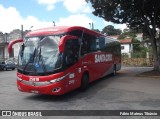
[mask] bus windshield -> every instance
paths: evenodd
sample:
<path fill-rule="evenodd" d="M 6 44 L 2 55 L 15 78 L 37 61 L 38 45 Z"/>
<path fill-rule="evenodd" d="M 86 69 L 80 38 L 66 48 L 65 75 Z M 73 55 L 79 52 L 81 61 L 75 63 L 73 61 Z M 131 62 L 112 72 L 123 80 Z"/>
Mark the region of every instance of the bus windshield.
<path fill-rule="evenodd" d="M 52 72 L 60 68 L 61 68 L 62 64 L 62 53 L 59 52 L 58 45 L 61 37 L 59 35 L 55 35 L 53 36 L 48 36 L 30 37 L 26 37 L 25 40 L 24 44 L 21 49 L 19 55 L 18 66 L 18 70 L 22 71 L 26 74 L 38 75 L 50 72 Z"/>

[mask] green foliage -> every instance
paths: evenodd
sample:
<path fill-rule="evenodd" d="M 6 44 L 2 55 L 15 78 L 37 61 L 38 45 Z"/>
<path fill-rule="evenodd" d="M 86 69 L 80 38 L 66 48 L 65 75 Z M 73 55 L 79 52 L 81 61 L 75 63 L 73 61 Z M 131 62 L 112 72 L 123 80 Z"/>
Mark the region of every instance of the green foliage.
<path fill-rule="evenodd" d="M 135 38 L 134 38 L 132 42 L 133 42 L 133 50 L 132 57 L 135 58 L 146 58 L 146 52 L 148 52 L 148 49 L 146 47 L 142 46 L 141 42 Z"/>
<path fill-rule="evenodd" d="M 101 17 L 105 19 L 106 21 L 110 21 L 114 23 L 121 24 L 127 24 L 127 26 L 131 29 L 137 30 L 140 29 L 144 32 L 149 39 L 150 39 L 153 51 L 154 65 L 154 70 L 159 70 L 160 72 L 160 50 L 160 46 L 157 45 L 159 41 L 157 37 L 156 38 L 157 28 L 160 29 L 160 0 L 86 0 L 91 2 L 92 6 L 94 9 L 93 14 L 99 17 Z"/>
<path fill-rule="evenodd" d="M 142 47 L 141 46 L 140 41 L 138 41 L 138 40 L 134 38 L 133 40 L 132 38 L 133 47 L 133 51 L 137 52 L 141 51 Z"/>
<path fill-rule="evenodd" d="M 98 29 L 93 29 L 93 31 L 95 31 L 99 33 L 100 33 L 100 30 Z"/>
<path fill-rule="evenodd" d="M 95 10 L 93 13 L 95 15 L 103 18 L 107 21 L 110 21 L 116 23 L 125 23 L 130 27 L 135 28 L 133 29 L 139 28 L 144 28 L 146 24 L 147 25 L 151 25 L 155 24 L 157 26 L 155 27 L 160 27 L 160 17 L 159 19 L 160 13 L 159 15 L 160 9 L 160 1 L 158 0 L 88 0 L 91 2 L 92 6 Z M 153 21 L 155 18 L 155 23 L 153 23 Z"/>
<path fill-rule="evenodd" d="M 120 35 L 119 35 L 118 39 L 121 40 L 121 39 L 125 39 L 126 37 L 127 36 L 123 33 Z"/>
<path fill-rule="evenodd" d="M 104 34 L 111 35 L 120 35 L 122 31 L 119 29 L 114 29 L 114 26 L 110 25 L 107 26 L 102 29 L 102 33 Z"/>
<path fill-rule="evenodd" d="M 119 35 L 118 39 L 121 39 L 119 40 L 124 39 L 128 37 L 129 37 L 133 39 L 134 38 L 136 38 L 136 33 L 132 31 L 128 31 L 127 29 L 127 31 L 122 33 L 122 34 Z"/>

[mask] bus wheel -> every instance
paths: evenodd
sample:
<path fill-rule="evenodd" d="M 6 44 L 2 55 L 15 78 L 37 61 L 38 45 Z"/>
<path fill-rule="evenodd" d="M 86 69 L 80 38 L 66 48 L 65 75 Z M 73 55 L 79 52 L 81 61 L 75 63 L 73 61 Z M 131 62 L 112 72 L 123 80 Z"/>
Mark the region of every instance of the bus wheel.
<path fill-rule="evenodd" d="M 81 81 L 81 87 L 80 87 L 82 91 L 85 91 L 89 86 L 89 76 L 86 74 L 84 74 Z"/>
<path fill-rule="evenodd" d="M 113 70 L 113 71 L 112 75 L 115 76 L 116 74 L 116 65 L 114 65 Z"/>

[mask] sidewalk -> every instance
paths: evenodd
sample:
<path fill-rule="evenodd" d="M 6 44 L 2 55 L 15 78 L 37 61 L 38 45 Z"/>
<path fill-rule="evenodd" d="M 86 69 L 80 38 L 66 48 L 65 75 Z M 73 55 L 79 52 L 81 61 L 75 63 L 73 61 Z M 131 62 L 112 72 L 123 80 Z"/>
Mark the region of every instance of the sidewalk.
<path fill-rule="evenodd" d="M 123 72 L 128 73 L 126 74 L 135 76 L 146 77 L 151 77 L 160 79 L 160 72 L 156 71 L 153 71 L 153 67 L 130 67 L 122 66 L 122 68 Z"/>

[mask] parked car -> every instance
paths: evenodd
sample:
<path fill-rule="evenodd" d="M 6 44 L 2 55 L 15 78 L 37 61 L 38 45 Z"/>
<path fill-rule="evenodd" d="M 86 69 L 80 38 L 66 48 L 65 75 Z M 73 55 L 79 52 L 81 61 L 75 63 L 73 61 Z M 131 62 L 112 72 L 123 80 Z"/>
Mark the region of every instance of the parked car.
<path fill-rule="evenodd" d="M 0 70 L 10 70 L 8 69 L 14 70 L 16 67 L 15 62 L 13 60 L 9 59 L 4 62 L 0 61 Z"/>

